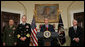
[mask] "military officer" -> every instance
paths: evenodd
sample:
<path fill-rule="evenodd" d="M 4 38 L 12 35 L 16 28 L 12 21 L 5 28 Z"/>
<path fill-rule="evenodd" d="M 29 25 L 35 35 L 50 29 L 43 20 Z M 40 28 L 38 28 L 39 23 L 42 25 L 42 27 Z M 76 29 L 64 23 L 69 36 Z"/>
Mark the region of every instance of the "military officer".
<path fill-rule="evenodd" d="M 31 28 L 30 24 L 26 23 L 27 18 L 24 14 L 24 16 L 22 16 L 22 23 L 18 25 L 17 29 L 16 30 L 16 36 L 18 40 L 17 43 L 18 46 L 29 46 L 30 40 Z"/>
<path fill-rule="evenodd" d="M 11 18 L 9 21 L 9 25 L 5 26 L 3 30 L 4 30 L 3 37 L 3 46 L 12 46 L 16 45 L 16 39 L 14 35 L 16 27 L 14 26 L 14 22 Z"/>

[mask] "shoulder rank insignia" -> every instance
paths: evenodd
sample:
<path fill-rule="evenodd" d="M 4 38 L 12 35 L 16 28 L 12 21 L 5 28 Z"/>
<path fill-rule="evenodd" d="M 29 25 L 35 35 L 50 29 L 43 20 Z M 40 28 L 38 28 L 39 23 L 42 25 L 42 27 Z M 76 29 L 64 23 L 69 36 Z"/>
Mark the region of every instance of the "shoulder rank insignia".
<path fill-rule="evenodd" d="M 28 24 L 26 27 L 27 28 L 29 28 Z"/>
<path fill-rule="evenodd" d="M 25 35 L 28 37 L 30 37 L 30 34 Z"/>
<path fill-rule="evenodd" d="M 18 34 L 17 37 L 18 38 L 21 36 Z"/>

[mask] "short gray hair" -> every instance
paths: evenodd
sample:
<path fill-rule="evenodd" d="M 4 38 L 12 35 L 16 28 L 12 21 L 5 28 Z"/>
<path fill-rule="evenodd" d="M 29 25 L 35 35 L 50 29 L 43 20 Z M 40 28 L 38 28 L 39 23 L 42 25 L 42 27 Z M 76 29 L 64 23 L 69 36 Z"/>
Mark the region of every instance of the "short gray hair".
<path fill-rule="evenodd" d="M 76 21 L 77 22 L 76 18 L 75 20 L 74 18 L 73 22 Z"/>

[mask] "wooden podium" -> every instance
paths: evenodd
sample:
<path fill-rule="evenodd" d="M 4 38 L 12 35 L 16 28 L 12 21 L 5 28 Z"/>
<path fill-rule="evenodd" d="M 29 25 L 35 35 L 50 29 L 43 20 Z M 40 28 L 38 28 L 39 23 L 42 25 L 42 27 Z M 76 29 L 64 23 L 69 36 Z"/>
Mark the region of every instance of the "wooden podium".
<path fill-rule="evenodd" d="M 38 32 L 37 35 L 38 41 L 38 45 L 41 46 L 51 46 L 52 41 L 55 39 L 57 39 L 58 35 L 58 33 L 56 32 L 51 32 L 51 36 L 48 38 L 47 39 L 44 35 L 44 32 Z"/>

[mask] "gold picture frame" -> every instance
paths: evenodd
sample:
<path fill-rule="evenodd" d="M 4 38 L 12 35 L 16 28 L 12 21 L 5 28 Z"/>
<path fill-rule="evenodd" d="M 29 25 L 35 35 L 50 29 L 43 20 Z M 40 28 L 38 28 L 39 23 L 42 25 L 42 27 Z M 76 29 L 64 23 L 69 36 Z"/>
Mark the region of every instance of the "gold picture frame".
<path fill-rule="evenodd" d="M 44 23 L 44 18 L 47 17 L 48 17 L 49 21 L 49 23 L 57 23 L 59 20 L 59 11 L 58 13 L 59 8 L 59 4 L 35 4 L 35 8 L 34 15 L 36 23 Z"/>

